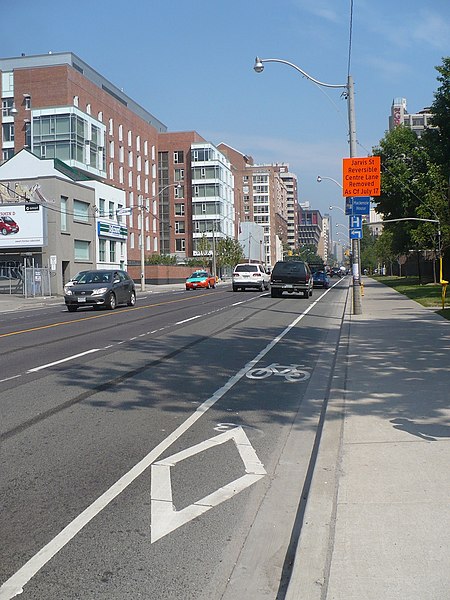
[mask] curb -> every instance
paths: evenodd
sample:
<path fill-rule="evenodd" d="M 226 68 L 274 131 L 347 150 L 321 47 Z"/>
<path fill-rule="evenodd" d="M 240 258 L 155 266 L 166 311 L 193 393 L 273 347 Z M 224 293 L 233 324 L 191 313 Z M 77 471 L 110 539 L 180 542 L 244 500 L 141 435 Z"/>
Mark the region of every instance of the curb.
<path fill-rule="evenodd" d="M 341 336 L 338 347 L 335 366 L 331 381 L 328 403 L 316 462 L 313 473 L 311 485 L 307 501 L 291 575 L 286 593 L 285 600 L 297 600 L 301 598 L 312 600 L 322 600 L 326 598 L 334 543 L 338 489 L 341 472 L 341 464 L 345 409 L 346 386 L 348 365 L 348 346 L 350 334 L 351 310 L 350 293 L 347 297 Z"/>

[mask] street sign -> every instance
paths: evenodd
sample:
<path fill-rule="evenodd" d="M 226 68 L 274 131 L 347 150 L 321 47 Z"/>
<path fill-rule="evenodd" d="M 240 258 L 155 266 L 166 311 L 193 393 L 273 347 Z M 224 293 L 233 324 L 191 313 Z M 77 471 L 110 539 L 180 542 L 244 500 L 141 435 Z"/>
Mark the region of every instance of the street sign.
<path fill-rule="evenodd" d="M 349 231 L 349 235 L 350 239 L 362 239 L 363 235 L 362 234 L 362 229 L 350 229 Z"/>
<path fill-rule="evenodd" d="M 362 216 L 370 214 L 370 197 L 354 197 L 352 200 L 352 210 L 351 214 L 354 215 L 362 215 Z"/>
<path fill-rule="evenodd" d="M 119 216 L 131 216 L 132 212 L 132 207 L 124 207 L 116 210 L 116 215 Z"/>
<path fill-rule="evenodd" d="M 381 192 L 380 182 L 381 178 L 381 160 L 379 156 L 370 156 L 372 157 L 352 158 L 343 158 L 343 197 L 354 196 L 379 196 Z"/>
<path fill-rule="evenodd" d="M 347 197 L 345 200 L 345 214 L 348 215 L 352 215 L 353 213 L 353 198 L 351 197 Z"/>
<path fill-rule="evenodd" d="M 362 229 L 362 216 L 358 215 L 351 215 L 349 218 L 349 229 Z"/>

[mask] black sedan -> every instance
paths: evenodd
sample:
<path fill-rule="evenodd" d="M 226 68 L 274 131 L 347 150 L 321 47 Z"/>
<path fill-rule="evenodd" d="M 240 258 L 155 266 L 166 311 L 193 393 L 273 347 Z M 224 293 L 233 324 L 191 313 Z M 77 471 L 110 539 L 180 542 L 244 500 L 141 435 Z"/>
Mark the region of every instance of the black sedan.
<path fill-rule="evenodd" d="M 75 312 L 79 307 L 90 306 L 96 308 L 104 306 L 112 310 L 119 304 L 125 304 L 129 306 L 134 306 L 136 298 L 135 284 L 127 272 L 120 270 L 102 270 L 80 271 L 64 288 L 64 300 L 69 312 Z"/>

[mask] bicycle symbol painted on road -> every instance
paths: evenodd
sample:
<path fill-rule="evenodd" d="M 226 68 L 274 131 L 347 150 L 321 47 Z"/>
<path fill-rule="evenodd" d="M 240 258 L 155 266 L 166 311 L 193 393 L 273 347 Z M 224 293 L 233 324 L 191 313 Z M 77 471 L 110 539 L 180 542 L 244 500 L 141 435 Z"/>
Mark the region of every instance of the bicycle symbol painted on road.
<path fill-rule="evenodd" d="M 302 366 L 293 364 L 289 365 L 281 365 L 277 363 L 273 363 L 266 367 L 258 367 L 247 371 L 246 376 L 251 379 L 264 379 L 272 375 L 284 377 L 287 382 L 302 382 L 308 380 L 310 377 L 310 373 L 298 367 Z"/>

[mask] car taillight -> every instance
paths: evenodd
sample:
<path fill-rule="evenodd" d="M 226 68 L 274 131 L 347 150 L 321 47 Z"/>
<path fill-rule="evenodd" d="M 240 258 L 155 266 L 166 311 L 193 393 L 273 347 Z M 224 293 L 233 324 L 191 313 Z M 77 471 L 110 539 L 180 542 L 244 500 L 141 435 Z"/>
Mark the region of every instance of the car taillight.
<path fill-rule="evenodd" d="M 259 276 L 259 273 L 252 273 L 252 276 L 257 277 Z"/>

